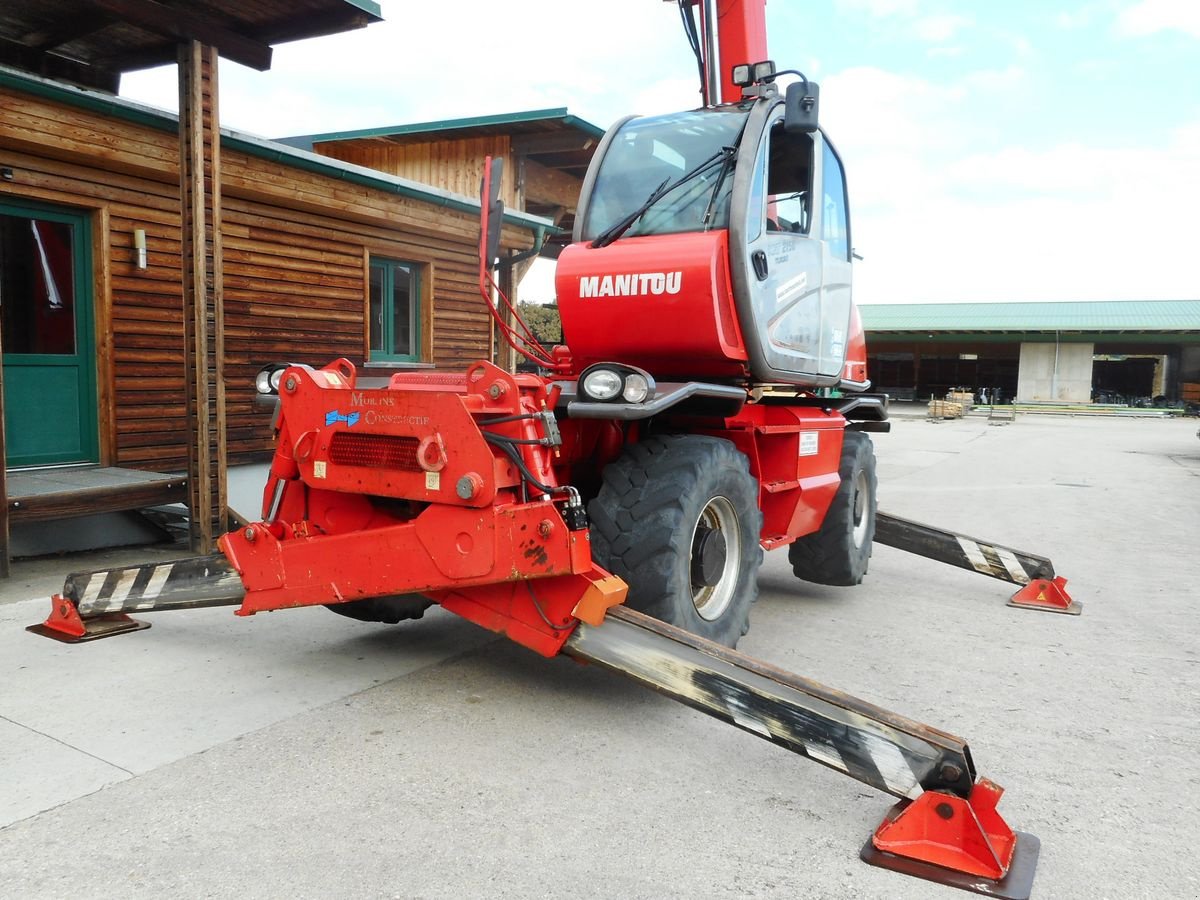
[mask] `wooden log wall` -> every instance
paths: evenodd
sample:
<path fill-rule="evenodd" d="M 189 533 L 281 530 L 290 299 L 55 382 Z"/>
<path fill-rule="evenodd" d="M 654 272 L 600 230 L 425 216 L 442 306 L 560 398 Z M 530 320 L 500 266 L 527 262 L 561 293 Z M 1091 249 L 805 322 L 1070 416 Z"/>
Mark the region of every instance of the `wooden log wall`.
<path fill-rule="evenodd" d="M 262 364 L 283 360 L 322 365 L 341 355 L 360 365 L 364 360 L 367 260 L 371 254 L 419 263 L 422 271 L 423 360 L 446 368 L 460 367 L 489 353 L 489 319 L 475 286 L 477 217 L 407 196 L 305 170 L 225 146 L 222 150 L 223 192 L 225 376 L 228 460 L 232 464 L 261 458 L 270 447 L 268 415 L 253 406 L 253 376 Z M 163 471 L 183 470 L 186 465 L 186 415 L 182 328 L 179 157 L 173 119 L 159 129 L 0 86 L 0 165 L 13 170 L 13 181 L 0 181 L 0 196 L 59 204 L 92 214 L 102 463 Z M 136 227 L 147 232 L 148 269 L 136 270 L 132 235 Z M 504 245 L 521 250 L 533 243 L 528 231 L 505 227 Z"/>

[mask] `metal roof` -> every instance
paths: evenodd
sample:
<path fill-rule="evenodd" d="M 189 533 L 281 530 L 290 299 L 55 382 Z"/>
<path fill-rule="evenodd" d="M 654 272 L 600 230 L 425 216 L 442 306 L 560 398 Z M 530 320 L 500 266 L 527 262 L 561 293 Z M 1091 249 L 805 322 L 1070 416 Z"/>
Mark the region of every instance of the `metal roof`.
<path fill-rule="evenodd" d="M 901 304 L 877 304 L 860 306 L 860 311 L 865 330 L 869 332 L 942 332 L 965 333 L 992 332 L 1159 332 L 1200 331 L 1200 300 L 1178 301 L 1125 301 Z"/>
<path fill-rule="evenodd" d="M 399 144 L 427 142 L 432 139 L 445 140 L 475 137 L 485 134 L 523 134 L 555 133 L 567 129 L 574 129 L 594 138 L 603 137 L 604 129 L 569 113 L 566 107 L 562 107 L 502 114 L 396 125 L 364 129 L 285 137 L 278 142 L 310 150 L 314 144 L 323 142 L 368 139 L 380 139 Z"/>
<path fill-rule="evenodd" d="M 23 0 L 0 4 L 0 63 L 48 76 L 116 93 L 121 73 L 176 61 L 178 43 L 192 39 L 215 47 L 223 57 L 262 71 L 270 67 L 273 44 L 337 33 L 361 27 L 381 20 L 380 6 L 372 0 L 192 0 L 170 3 L 141 0 Z"/>

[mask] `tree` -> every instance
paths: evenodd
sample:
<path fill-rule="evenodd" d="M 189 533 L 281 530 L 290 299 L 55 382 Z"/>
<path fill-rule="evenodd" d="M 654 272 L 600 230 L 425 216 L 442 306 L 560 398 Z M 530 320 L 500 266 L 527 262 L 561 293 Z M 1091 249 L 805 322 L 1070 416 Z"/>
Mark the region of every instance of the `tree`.
<path fill-rule="evenodd" d="M 560 317 L 556 304 L 542 305 L 524 302 L 518 302 L 517 307 L 518 313 L 541 343 L 549 347 L 562 342 L 562 334 Z"/>

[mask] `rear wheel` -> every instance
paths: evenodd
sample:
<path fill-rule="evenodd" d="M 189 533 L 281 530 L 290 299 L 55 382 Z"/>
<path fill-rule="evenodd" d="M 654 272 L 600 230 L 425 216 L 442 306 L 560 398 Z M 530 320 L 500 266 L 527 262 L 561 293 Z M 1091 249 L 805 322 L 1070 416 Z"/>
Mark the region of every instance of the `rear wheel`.
<path fill-rule="evenodd" d="M 873 446 L 868 435 L 861 432 L 845 432 L 839 470 L 841 482 L 820 529 L 814 533 L 798 539 L 789 546 L 789 560 L 797 577 L 803 580 L 834 586 L 847 586 L 859 584 L 866 573 L 873 546 L 876 509 L 876 479 Z"/>
<path fill-rule="evenodd" d="M 749 473 L 748 459 L 729 442 L 715 437 L 689 436 L 652 437 L 629 448 L 619 460 L 604 469 L 602 489 L 590 505 L 592 555 L 599 564 L 629 583 L 629 607 L 732 648 L 748 628 L 749 609 L 757 595 L 757 571 L 763 555 L 759 543 L 761 524 L 756 480 Z"/>
<path fill-rule="evenodd" d="M 361 621 L 395 624 L 405 620 L 421 618 L 426 610 L 432 605 L 432 601 L 420 594 L 405 594 L 370 598 L 326 605 L 328 609 L 340 615 Z"/>

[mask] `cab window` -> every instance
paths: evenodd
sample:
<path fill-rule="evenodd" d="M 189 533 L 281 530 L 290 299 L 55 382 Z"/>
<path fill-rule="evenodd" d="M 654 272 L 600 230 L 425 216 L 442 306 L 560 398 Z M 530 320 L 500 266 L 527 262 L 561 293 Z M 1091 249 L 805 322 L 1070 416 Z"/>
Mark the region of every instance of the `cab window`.
<path fill-rule="evenodd" d="M 771 128 L 768 141 L 767 200 L 766 226 L 768 232 L 780 232 L 808 234 L 811 220 L 811 200 L 813 147 L 812 138 L 806 134 L 789 134 L 784 131 L 781 121 Z"/>
<path fill-rule="evenodd" d="M 849 233 L 845 182 L 842 165 L 827 142 L 823 151 L 823 204 L 822 208 L 821 237 L 828 245 L 831 255 L 840 259 L 850 260 Z"/>

